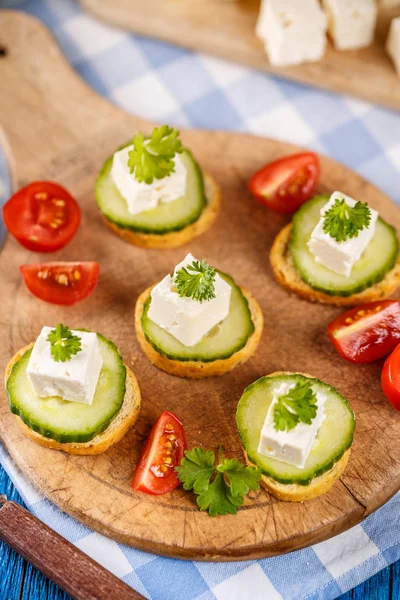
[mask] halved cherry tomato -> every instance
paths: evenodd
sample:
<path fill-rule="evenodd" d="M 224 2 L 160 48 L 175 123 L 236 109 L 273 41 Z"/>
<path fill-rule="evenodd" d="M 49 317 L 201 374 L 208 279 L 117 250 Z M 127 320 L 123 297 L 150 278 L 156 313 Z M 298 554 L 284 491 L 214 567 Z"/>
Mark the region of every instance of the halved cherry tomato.
<path fill-rule="evenodd" d="M 150 494 L 157 495 L 168 493 L 180 484 L 174 467 L 179 465 L 187 448 L 186 437 L 181 423 L 173 413 L 164 411 L 156 422 L 151 431 L 135 469 L 132 482 L 132 489 Z"/>
<path fill-rule="evenodd" d="M 75 234 L 80 224 L 81 214 L 79 206 L 67 190 L 55 183 L 44 181 L 38 181 L 25 186 L 15 193 L 6 203 L 3 208 L 3 216 L 5 224 L 10 233 L 25 247 L 31 250 L 39 252 L 53 252 L 65 246 Z"/>
<path fill-rule="evenodd" d="M 396 410 L 400 410 L 400 344 L 395 349 L 386 360 L 383 367 L 381 375 L 381 384 L 383 392 L 386 397 Z"/>
<path fill-rule="evenodd" d="M 249 189 L 256 197 L 260 203 L 265 205 L 275 211 L 283 214 L 295 212 L 302 204 L 313 196 L 318 183 L 320 171 L 319 159 L 314 152 L 305 152 L 288 156 L 270 163 L 254 174 L 249 183 Z"/>
<path fill-rule="evenodd" d="M 340 355 L 347 360 L 354 363 L 369 363 L 388 355 L 400 341 L 400 302 L 393 300 L 385 300 L 365 304 L 352 309 L 339 316 L 328 325 L 328 334 L 331 341 Z"/>
<path fill-rule="evenodd" d="M 50 303 L 61 305 L 72 305 L 86 298 L 95 288 L 98 281 L 100 268 L 98 262 L 81 262 L 77 263 L 69 262 L 54 262 L 50 263 L 26 265 L 21 266 L 20 269 L 26 285 L 31 292 L 40 299 Z"/>
<path fill-rule="evenodd" d="M 355 363 L 369 363 L 388 355 L 400 341 L 400 302 L 393 300 L 385 300 L 370 303 L 351 309 L 335 319 L 328 326 L 328 336 L 339 354 L 348 361 Z"/>

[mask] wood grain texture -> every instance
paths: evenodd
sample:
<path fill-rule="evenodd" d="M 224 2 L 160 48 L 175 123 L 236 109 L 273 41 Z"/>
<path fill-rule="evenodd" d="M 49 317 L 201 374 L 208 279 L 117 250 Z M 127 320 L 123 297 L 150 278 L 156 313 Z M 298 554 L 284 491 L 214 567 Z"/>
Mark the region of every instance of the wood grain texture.
<path fill-rule="evenodd" d="M 89 299 L 74 307 L 58 307 L 39 302 L 23 287 L 18 270 L 19 264 L 47 260 L 24 249 L 10 236 L 0 257 L 2 290 L 0 370 L 18 349 L 35 339 L 43 325 L 62 322 L 99 331 L 117 343 L 125 361 L 137 374 L 142 394 L 142 410 L 137 425 L 116 445 L 100 456 L 70 456 L 38 446 L 24 436 L 8 409 L 4 390 L 0 398 L 0 431 L 4 443 L 23 473 L 57 505 L 90 527 L 120 541 L 142 549 L 171 556 L 211 560 L 246 559 L 283 553 L 324 539 L 352 526 L 390 497 L 400 486 L 400 417 L 383 398 L 379 383 L 380 364 L 355 367 L 339 359 L 327 339 L 325 327 L 339 310 L 307 303 L 289 295 L 275 283 L 267 258 L 273 239 L 287 220 L 257 205 L 247 191 L 248 177 L 265 162 L 296 150 L 295 146 L 245 135 L 185 130 L 181 136 L 202 165 L 220 184 L 222 191 L 222 213 L 213 229 L 184 248 L 159 251 L 136 248 L 120 240 L 103 224 L 94 201 L 93 182 L 104 159 L 139 128 L 150 129 L 151 125 L 119 110 L 90 90 L 66 63 L 49 32 L 33 18 L 11 11 L 0 12 L 0 43 L 8 47 L 9 55 L 0 60 L 0 119 L 16 187 L 35 179 L 53 179 L 68 187 L 82 206 L 82 226 L 73 241 L 53 257 L 60 260 L 98 260 L 102 266 L 99 286 Z M 347 471 L 328 494 L 304 504 L 281 503 L 262 490 L 251 494 L 237 515 L 214 519 L 197 510 L 193 496 L 179 488 L 167 496 L 154 497 L 133 493 L 129 484 L 144 439 L 162 409 L 172 410 L 182 418 L 190 446 L 216 447 L 221 441 L 228 456 L 244 456 L 235 425 L 235 408 L 244 388 L 260 376 L 279 370 L 308 372 L 337 387 L 351 402 L 358 420 L 355 442 Z M 158 371 L 141 352 L 134 333 L 134 308 L 137 297 L 147 287 L 162 278 L 189 251 L 230 273 L 258 299 L 266 320 L 257 354 L 244 365 L 221 377 L 191 383 Z M 384 194 L 343 166 L 321 156 L 322 172 L 321 192 L 339 188 L 368 202 L 400 229 L 400 213 Z"/>
<path fill-rule="evenodd" d="M 384 46 L 391 18 L 400 14 L 400 8 L 382 11 L 379 17 L 374 45 L 358 51 L 336 51 L 330 43 L 323 59 L 316 63 L 307 63 L 292 67 L 274 67 L 269 63 L 262 42 L 254 35 L 260 0 L 150 0 L 80 0 L 82 5 L 91 13 L 108 22 L 132 31 L 240 63 L 250 67 L 334 91 L 348 93 L 391 108 L 400 110 L 400 79 L 385 51 Z"/>
<path fill-rule="evenodd" d="M 0 563 L 0 579 L 2 583 L 1 592 L 3 596 L 0 595 L 1 600 L 71 600 L 71 596 L 67 595 L 30 564 L 26 562 L 24 558 L 16 553 L 0 540 L 0 555 L 2 559 Z M 375 575 L 352 590 L 341 596 L 337 600 L 397 600 L 400 596 L 400 560 Z M 22 500 L 1 464 L 0 467 L 0 491 L 6 494 L 8 498 L 22 504 Z"/>
<path fill-rule="evenodd" d="M 125 583 L 105 569 L 83 552 L 77 548 L 18 504 L 12 501 L 3 502 L 0 497 L 0 538 L 30 562 L 63 589 L 77 600 L 139 600 L 144 598 Z"/>

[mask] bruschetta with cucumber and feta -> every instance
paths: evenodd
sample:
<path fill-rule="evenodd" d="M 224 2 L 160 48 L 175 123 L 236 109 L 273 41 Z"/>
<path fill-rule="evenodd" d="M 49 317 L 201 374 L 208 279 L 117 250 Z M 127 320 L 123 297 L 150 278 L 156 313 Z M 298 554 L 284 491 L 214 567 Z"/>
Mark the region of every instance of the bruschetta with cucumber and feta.
<path fill-rule="evenodd" d="M 218 186 L 211 176 L 203 172 L 189 149 L 185 148 L 179 139 L 177 130 L 165 125 L 154 129 L 150 136 L 146 138 L 141 132 L 134 136 L 133 141 L 118 150 L 106 160 L 96 181 L 95 190 L 97 204 L 106 223 L 115 233 L 125 240 L 137 246 L 153 248 L 166 248 L 179 246 L 202 234 L 212 225 L 218 215 L 220 204 L 220 194 Z"/>
<path fill-rule="evenodd" d="M 205 259 L 199 260 L 189 253 L 183 261 L 176 266 L 172 275 L 168 274 L 161 282 L 145 290 L 137 300 L 135 312 L 136 333 L 142 349 L 152 363 L 159 368 L 174 375 L 191 378 L 202 378 L 223 374 L 251 357 L 257 348 L 263 327 L 263 316 L 257 300 L 246 290 L 238 286 L 230 276 L 209 265 Z"/>
<path fill-rule="evenodd" d="M 100 334 L 83 330 L 72 330 L 59 323 L 55 328 L 44 327 L 36 341 L 18 352 L 7 365 L 5 376 L 6 389 L 11 410 L 25 434 L 40 445 L 74 454 L 100 454 L 121 439 L 138 418 L 141 399 L 140 391 L 135 375 L 124 363 L 115 344 Z"/>
<path fill-rule="evenodd" d="M 328 304 L 350 306 L 382 299 L 392 294 L 400 284 L 399 244 L 395 228 L 383 220 L 376 211 L 367 204 L 356 200 L 339 191 L 335 191 L 331 196 L 319 195 L 305 203 L 295 214 L 291 223 L 281 230 L 274 242 L 271 252 L 271 263 L 276 278 L 281 285 L 308 300 Z"/>
<path fill-rule="evenodd" d="M 328 491 L 345 470 L 348 461 L 355 428 L 355 415 L 348 401 L 333 387 L 313 377 L 299 373 L 277 372 L 259 379 L 246 388 L 238 404 L 236 415 L 236 421 L 248 464 L 255 465 L 261 470 L 262 476 L 261 483 L 270 492 L 279 499 L 286 501 L 305 501 L 316 497 Z"/>

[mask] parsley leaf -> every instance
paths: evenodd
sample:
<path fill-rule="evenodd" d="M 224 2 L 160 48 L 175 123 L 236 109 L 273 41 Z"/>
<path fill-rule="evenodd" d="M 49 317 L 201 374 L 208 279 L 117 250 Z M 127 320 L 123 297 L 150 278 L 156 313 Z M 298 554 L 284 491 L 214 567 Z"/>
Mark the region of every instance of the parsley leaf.
<path fill-rule="evenodd" d="M 195 448 L 190 451 L 186 451 L 180 466 L 176 467 L 179 479 L 183 484 L 184 489 L 188 490 L 192 489 L 198 496 L 197 503 L 201 510 L 207 510 L 211 516 L 230 514 L 236 514 L 237 508 L 243 504 L 245 495 L 251 490 L 255 490 L 259 488 L 261 473 L 257 467 L 247 467 L 235 459 L 223 459 L 221 449 L 218 463 L 215 467 L 215 457 L 214 452 L 204 450 L 200 448 Z"/>
<path fill-rule="evenodd" d="M 68 362 L 72 357 L 74 355 L 81 351 L 81 338 L 73 334 L 69 328 L 61 324 L 57 324 L 56 328 L 50 331 L 47 338 L 51 345 L 51 354 L 55 362 Z"/>
<path fill-rule="evenodd" d="M 300 422 L 307 424 L 311 424 L 317 413 L 317 399 L 309 381 L 297 382 L 296 385 L 285 394 L 277 397 L 277 401 L 273 409 L 274 426 L 277 431 L 290 431 Z"/>
<path fill-rule="evenodd" d="M 180 480 L 183 484 L 184 490 L 189 490 L 193 489 L 196 493 L 200 493 L 203 489 L 207 488 L 210 480 L 215 470 L 214 461 L 215 463 L 215 456 L 213 451 L 205 451 L 200 448 L 195 448 L 190 451 L 186 451 L 185 456 L 182 462 L 183 466 L 178 466 L 176 469 Z"/>
<path fill-rule="evenodd" d="M 141 132 L 133 138 L 133 149 L 129 151 L 128 166 L 131 172 L 139 183 L 144 182 L 147 184 L 153 183 L 154 179 L 162 179 L 174 172 L 175 168 L 173 159 L 176 153 L 181 153 L 183 149 L 181 142 L 178 138 L 179 131 L 166 125 L 162 126 L 154 129 L 150 138 L 145 138 Z"/>
<path fill-rule="evenodd" d="M 249 490 L 258 490 L 260 479 L 260 473 L 258 469 L 254 467 L 246 467 L 236 459 L 225 459 L 223 463 L 217 467 L 218 472 L 225 473 L 229 480 L 232 496 L 245 495 L 249 494 Z"/>
<path fill-rule="evenodd" d="M 328 234 L 337 241 L 341 242 L 351 238 L 357 237 L 360 231 L 369 225 L 371 218 L 371 212 L 367 203 L 362 203 L 358 200 L 353 208 L 346 203 L 344 198 L 340 199 L 336 199 L 334 204 L 328 209 L 324 216 L 323 232 Z"/>
<path fill-rule="evenodd" d="M 208 510 L 210 515 L 214 517 L 217 515 L 236 514 L 237 510 L 237 506 L 241 506 L 244 500 L 242 496 L 233 497 L 231 494 L 229 485 L 226 481 L 222 473 L 218 472 L 214 480 L 209 484 L 208 488 L 202 490 L 197 499 L 197 503 L 201 511 Z"/>
<path fill-rule="evenodd" d="M 200 261 L 194 260 L 192 263 L 178 270 L 175 278 L 175 282 L 178 292 L 181 297 L 190 297 L 202 303 L 203 300 L 210 300 L 215 298 L 215 280 L 216 272 L 215 268 L 209 266 L 204 258 Z"/>

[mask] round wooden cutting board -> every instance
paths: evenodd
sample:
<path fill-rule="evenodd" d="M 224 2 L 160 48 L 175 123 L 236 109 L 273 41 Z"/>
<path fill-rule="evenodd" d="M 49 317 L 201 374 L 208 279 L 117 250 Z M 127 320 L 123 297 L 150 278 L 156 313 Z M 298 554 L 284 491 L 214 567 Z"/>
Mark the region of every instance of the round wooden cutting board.
<path fill-rule="evenodd" d="M 128 545 L 169 556 L 210 560 L 248 559 L 290 551 L 320 541 L 349 528 L 390 498 L 400 488 L 400 417 L 385 400 L 380 389 L 380 365 L 352 366 L 338 357 L 328 341 L 325 326 L 339 311 L 334 308 L 310 304 L 290 295 L 274 282 L 268 258 L 273 238 L 287 220 L 257 205 L 246 189 L 249 176 L 264 163 L 297 149 L 287 144 L 245 135 L 216 132 L 183 131 L 182 141 L 192 149 L 203 168 L 212 173 L 222 188 L 223 210 L 214 228 L 184 248 L 159 251 L 136 248 L 123 242 L 103 225 L 94 200 L 94 179 L 105 158 L 140 129 L 149 132 L 153 126 L 119 110 L 90 90 L 66 63 L 47 29 L 29 16 L 5 10 L 0 13 L 0 43 L 7 51 L 0 59 L 0 117 L 15 188 L 37 179 L 55 180 L 66 186 L 80 202 L 83 214 L 82 226 L 73 241 L 63 250 L 51 256 L 52 260 L 99 260 L 102 269 L 98 290 L 87 300 L 72 308 L 51 306 L 34 298 L 24 287 L 18 270 L 21 264 L 48 260 L 47 256 L 30 253 L 9 236 L 1 255 L 0 369 L 4 369 L 8 360 L 17 350 L 35 339 L 43 325 L 65 324 L 99 331 L 117 343 L 126 362 L 137 374 L 143 397 L 142 412 L 135 428 L 119 444 L 97 457 L 78 457 L 39 447 L 24 436 L 8 409 L 5 391 L 1 392 L 0 429 L 3 441 L 20 470 L 55 504 L 90 527 Z M 215 449 L 222 443 L 227 456 L 244 457 L 235 425 L 235 407 L 245 387 L 260 376 L 279 370 L 308 372 L 338 388 L 350 400 L 358 418 L 355 442 L 347 470 L 328 495 L 300 504 L 280 502 L 262 490 L 251 494 L 237 515 L 213 518 L 198 510 L 193 495 L 180 489 L 159 498 L 133 492 L 129 484 L 142 444 L 156 418 L 163 409 L 173 410 L 183 420 L 189 445 Z M 163 277 L 189 251 L 228 272 L 257 297 L 265 315 L 265 328 L 259 348 L 252 360 L 224 376 L 202 381 L 188 381 L 170 376 L 154 368 L 139 349 L 134 330 L 134 304 L 142 290 Z M 369 203 L 394 225 L 400 228 L 400 211 L 378 190 L 345 167 L 322 157 L 321 192 L 339 189 Z"/>

